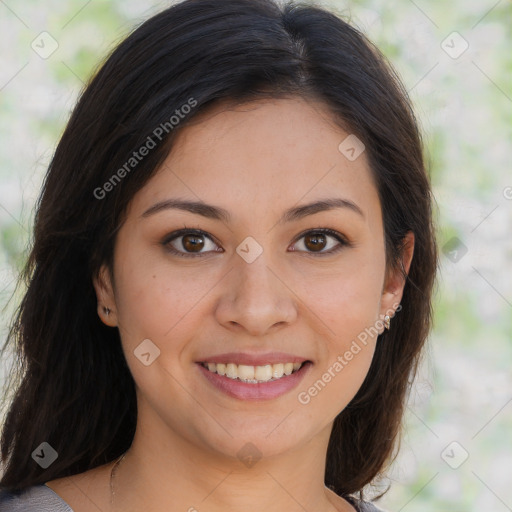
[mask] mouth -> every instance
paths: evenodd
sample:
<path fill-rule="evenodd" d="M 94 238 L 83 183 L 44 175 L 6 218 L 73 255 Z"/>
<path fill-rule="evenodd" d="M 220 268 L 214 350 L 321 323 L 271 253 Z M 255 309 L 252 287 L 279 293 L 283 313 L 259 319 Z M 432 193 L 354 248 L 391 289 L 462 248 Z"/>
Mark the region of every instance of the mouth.
<path fill-rule="evenodd" d="M 203 382 L 208 383 L 216 390 L 232 398 L 244 401 L 264 401 L 276 399 L 291 392 L 312 370 L 313 362 L 297 356 L 282 353 L 252 354 L 231 353 L 207 357 L 202 361 L 196 362 L 196 367 L 205 378 Z"/>
<path fill-rule="evenodd" d="M 304 361 L 302 362 L 292 362 L 268 364 L 256 366 L 230 363 L 199 362 L 199 364 L 210 372 L 237 381 L 249 384 L 256 384 L 276 381 L 289 376 L 299 371 L 307 363 L 311 361 Z"/>

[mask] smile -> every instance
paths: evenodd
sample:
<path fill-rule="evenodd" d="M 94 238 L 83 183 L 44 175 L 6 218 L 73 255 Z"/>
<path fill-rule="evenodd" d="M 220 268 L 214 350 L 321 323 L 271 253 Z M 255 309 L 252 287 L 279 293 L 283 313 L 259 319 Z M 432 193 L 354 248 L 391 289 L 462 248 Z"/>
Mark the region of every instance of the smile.
<path fill-rule="evenodd" d="M 294 362 L 270 364 L 258 366 L 244 365 L 239 365 L 231 363 L 207 363 L 205 362 L 200 364 L 212 373 L 227 377 L 234 380 L 238 380 L 242 382 L 256 384 L 262 382 L 276 381 L 299 370 L 304 363 Z"/>
<path fill-rule="evenodd" d="M 255 365 L 228 363 L 197 362 L 195 366 L 205 378 L 204 382 L 208 383 L 215 389 L 223 394 L 239 400 L 248 401 L 263 401 L 275 399 L 290 392 L 299 385 L 299 384 L 310 371 L 313 365 L 312 361 L 307 361 L 284 362 L 271 364 Z M 217 361 L 227 360 L 222 356 L 216 356 Z M 250 362 L 251 357 L 245 357 L 245 362 Z M 256 362 L 270 361 L 268 359 Z M 237 359 L 243 359 L 240 355 Z M 263 356 L 257 358 L 263 359 Z"/>

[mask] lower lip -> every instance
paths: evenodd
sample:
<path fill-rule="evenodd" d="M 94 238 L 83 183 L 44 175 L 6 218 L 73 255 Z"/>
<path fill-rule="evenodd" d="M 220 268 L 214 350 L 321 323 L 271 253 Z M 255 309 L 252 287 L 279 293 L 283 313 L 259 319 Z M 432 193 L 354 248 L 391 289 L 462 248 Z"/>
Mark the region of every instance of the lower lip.
<path fill-rule="evenodd" d="M 209 382 L 221 391 L 230 396 L 242 400 L 268 400 L 276 398 L 285 394 L 297 386 L 309 370 L 312 365 L 310 362 L 305 362 L 299 370 L 293 373 L 288 376 L 284 376 L 277 380 L 258 383 L 247 383 L 211 372 L 199 363 L 196 363 L 200 370 Z"/>

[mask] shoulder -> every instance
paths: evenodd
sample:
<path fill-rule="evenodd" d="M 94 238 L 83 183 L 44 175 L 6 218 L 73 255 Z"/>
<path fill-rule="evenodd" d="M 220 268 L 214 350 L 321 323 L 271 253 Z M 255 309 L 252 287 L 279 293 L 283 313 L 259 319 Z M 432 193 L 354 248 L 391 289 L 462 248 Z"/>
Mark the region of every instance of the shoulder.
<path fill-rule="evenodd" d="M 358 508 L 359 512 L 389 512 L 387 511 L 378 507 L 372 503 L 371 502 L 359 501 L 357 505 L 358 505 Z"/>
<path fill-rule="evenodd" d="M 73 512 L 69 505 L 60 498 L 52 489 L 42 484 L 29 487 L 19 492 L 0 491 L 0 512 Z"/>
<path fill-rule="evenodd" d="M 351 496 L 346 498 L 347 501 L 352 505 L 353 505 L 357 512 L 390 512 L 386 510 L 381 508 L 370 502 L 360 500 Z"/>

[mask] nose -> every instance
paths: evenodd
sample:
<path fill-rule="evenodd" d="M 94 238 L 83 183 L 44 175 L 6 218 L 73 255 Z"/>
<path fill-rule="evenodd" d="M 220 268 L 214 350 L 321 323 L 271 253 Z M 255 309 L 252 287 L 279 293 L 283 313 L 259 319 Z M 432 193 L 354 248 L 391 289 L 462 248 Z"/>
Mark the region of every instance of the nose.
<path fill-rule="evenodd" d="M 235 262 L 235 267 L 226 277 L 224 292 L 220 298 L 215 313 L 218 322 L 227 328 L 239 332 L 244 331 L 253 336 L 263 336 L 267 333 L 291 324 L 297 318 L 297 299 L 290 285 L 278 271 L 269 266 L 263 252 L 254 262 L 248 263 L 241 258 Z"/>

